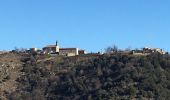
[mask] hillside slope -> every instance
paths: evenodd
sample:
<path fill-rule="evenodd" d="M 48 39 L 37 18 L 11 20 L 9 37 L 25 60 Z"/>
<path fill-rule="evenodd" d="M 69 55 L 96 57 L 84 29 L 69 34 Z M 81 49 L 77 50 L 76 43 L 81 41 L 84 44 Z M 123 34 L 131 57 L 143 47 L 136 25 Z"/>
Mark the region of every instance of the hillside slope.
<path fill-rule="evenodd" d="M 166 100 L 170 99 L 169 93 L 170 93 L 170 55 L 161 55 L 156 53 L 148 56 L 143 56 L 123 55 L 119 54 L 111 55 L 82 56 L 70 57 L 59 57 L 39 56 L 31 55 L 23 56 L 15 59 L 20 59 L 21 62 L 16 63 L 18 64 L 22 62 L 22 66 L 16 71 L 19 73 L 16 80 L 11 83 L 17 84 L 15 89 L 11 92 L 7 89 L 5 93 L 6 98 L 13 100 L 71 100 L 69 99 L 76 100 L 115 100 L 128 99 L 132 100 L 141 99 L 141 100 L 146 99 L 155 99 Z"/>
<path fill-rule="evenodd" d="M 1 54 L 0 57 L 0 100 L 3 99 L 1 100 L 5 100 L 6 98 L 6 94 L 10 93 L 16 90 L 17 86 L 17 82 L 16 81 L 20 73 L 20 71 L 22 67 L 22 62 L 20 60 L 20 56 L 16 54 Z"/>

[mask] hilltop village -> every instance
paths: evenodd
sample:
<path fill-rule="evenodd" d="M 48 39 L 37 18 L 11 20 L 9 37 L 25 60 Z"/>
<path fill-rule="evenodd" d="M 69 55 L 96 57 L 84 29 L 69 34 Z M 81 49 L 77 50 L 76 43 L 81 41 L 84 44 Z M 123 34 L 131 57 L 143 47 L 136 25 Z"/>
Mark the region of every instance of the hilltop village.
<path fill-rule="evenodd" d="M 88 54 L 92 55 L 95 54 L 99 55 L 106 54 L 116 54 L 114 53 L 129 54 L 133 55 L 144 56 L 149 55 L 156 52 L 160 54 L 164 54 L 169 53 L 159 48 L 155 48 L 145 47 L 141 49 L 129 50 L 118 50 L 118 48 L 110 47 L 107 48 L 107 50 L 99 52 L 93 53 L 87 53 L 85 50 L 77 48 L 78 47 L 66 48 L 61 48 L 58 43 L 58 41 L 55 41 L 57 42 L 53 45 L 48 45 L 42 48 L 43 49 L 33 48 L 28 49 L 30 50 L 26 49 L 19 49 L 15 48 L 17 49 L 10 51 L 0 51 L 0 54 L 11 52 L 24 53 L 33 53 L 42 54 L 46 54 L 54 56 L 60 55 L 58 56 L 69 56 L 86 55 L 90 55 Z"/>
<path fill-rule="evenodd" d="M 41 50 L 37 48 L 29 48 L 31 49 L 26 52 L 36 52 L 42 54 L 58 55 L 65 56 L 74 56 L 78 55 L 91 54 L 105 54 L 102 52 L 92 53 L 88 53 L 84 50 L 77 48 L 60 48 L 59 43 L 58 45 L 58 41 L 56 41 L 55 45 L 48 45 L 42 48 L 42 50 Z M 104 53 L 108 53 L 112 54 L 117 53 L 125 54 L 140 55 L 148 55 L 152 53 L 156 53 L 155 52 L 162 54 L 165 54 L 166 52 L 159 48 L 153 48 L 145 47 L 141 49 L 131 50 L 115 50 L 113 46 L 113 48 L 111 47 L 112 48 L 108 51 Z"/>
<path fill-rule="evenodd" d="M 49 45 L 45 46 L 41 49 L 36 48 L 24 49 L 17 49 L 7 52 L 1 52 L 0 57 L 0 100 L 66 100 L 111 100 L 115 98 L 119 100 L 123 99 L 128 100 L 136 100 L 136 98 L 154 98 L 150 100 L 155 100 L 157 95 L 161 91 L 160 97 L 169 96 L 169 90 L 170 77 L 170 55 L 165 53 L 162 49 L 145 47 L 145 48 L 133 50 L 128 49 L 124 50 L 120 50 L 115 46 L 106 48 L 105 53 L 97 52 L 99 53 L 87 53 L 83 50 L 76 48 L 61 48 L 57 42 L 53 45 Z M 148 86 L 152 86 L 153 83 L 152 91 L 148 91 Z M 168 98 L 163 100 L 169 100 Z M 150 94 L 149 96 L 145 94 Z"/>
<path fill-rule="evenodd" d="M 37 48 L 29 48 L 31 49 L 27 52 L 37 52 L 43 54 L 57 55 L 68 56 L 74 56 L 84 54 L 86 53 L 85 50 L 82 50 L 78 48 L 60 48 L 60 45 L 59 47 L 57 40 L 55 45 L 48 45 L 42 48 L 42 50 L 40 50 Z"/>

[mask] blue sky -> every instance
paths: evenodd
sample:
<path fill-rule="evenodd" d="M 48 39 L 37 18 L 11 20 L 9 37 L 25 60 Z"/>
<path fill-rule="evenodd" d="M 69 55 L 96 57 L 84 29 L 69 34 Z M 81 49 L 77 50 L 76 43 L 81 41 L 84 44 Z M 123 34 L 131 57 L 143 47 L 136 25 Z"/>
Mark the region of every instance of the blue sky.
<path fill-rule="evenodd" d="M 55 43 L 55 39 L 59 41 L 61 47 L 78 47 L 86 50 L 90 52 L 92 51 L 95 52 L 114 44 L 123 49 L 127 47 L 136 48 L 140 48 L 145 46 L 152 47 L 159 47 L 167 51 L 170 51 L 170 38 L 170 0 L 0 0 L 0 50 L 11 50 L 15 47 L 21 47 L 25 48 L 36 47 L 41 48 L 46 45 Z"/>

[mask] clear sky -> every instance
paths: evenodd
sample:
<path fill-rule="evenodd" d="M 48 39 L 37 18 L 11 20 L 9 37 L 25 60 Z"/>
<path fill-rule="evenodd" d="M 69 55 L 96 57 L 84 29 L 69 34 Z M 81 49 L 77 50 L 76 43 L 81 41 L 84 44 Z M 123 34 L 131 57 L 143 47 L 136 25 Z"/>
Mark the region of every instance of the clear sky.
<path fill-rule="evenodd" d="M 15 47 L 21 47 L 25 48 L 36 47 L 40 48 L 46 45 L 51 44 L 55 44 L 55 40 L 58 40 L 61 47 L 78 47 L 86 50 L 90 52 L 93 51 L 99 51 L 109 46 L 114 44 L 121 48 L 131 47 L 132 48 L 140 48 L 145 46 L 152 47 L 159 47 L 167 51 L 170 51 L 170 0 L 0 0 L 0 50 L 11 50 Z"/>

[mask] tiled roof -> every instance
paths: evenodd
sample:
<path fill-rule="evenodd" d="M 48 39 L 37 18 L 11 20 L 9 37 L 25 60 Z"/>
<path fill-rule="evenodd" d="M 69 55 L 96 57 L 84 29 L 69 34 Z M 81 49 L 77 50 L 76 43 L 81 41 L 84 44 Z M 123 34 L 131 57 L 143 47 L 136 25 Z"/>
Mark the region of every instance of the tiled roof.
<path fill-rule="evenodd" d="M 76 48 L 61 48 L 58 50 L 74 50 L 78 48 Z"/>
<path fill-rule="evenodd" d="M 56 47 L 56 45 L 47 45 L 47 46 L 43 48 L 53 47 Z"/>

